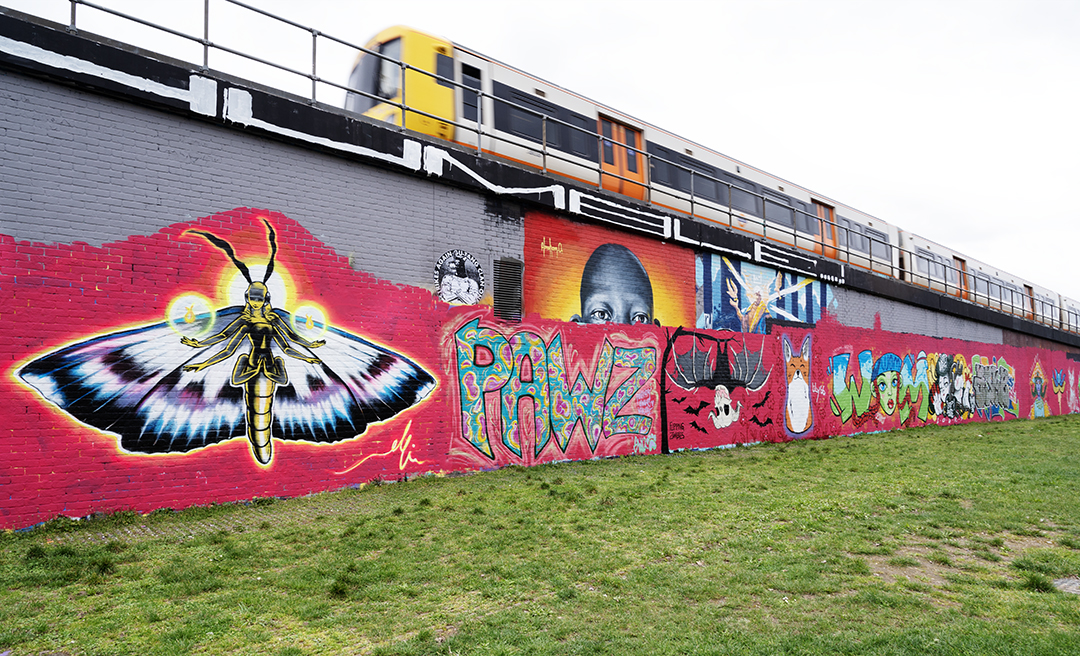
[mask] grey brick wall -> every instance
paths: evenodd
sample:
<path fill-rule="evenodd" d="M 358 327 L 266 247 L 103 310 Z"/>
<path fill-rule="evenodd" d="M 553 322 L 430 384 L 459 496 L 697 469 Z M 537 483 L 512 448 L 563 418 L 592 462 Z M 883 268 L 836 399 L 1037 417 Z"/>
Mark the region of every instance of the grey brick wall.
<path fill-rule="evenodd" d="M 881 320 L 881 328 L 886 331 L 944 338 L 953 338 L 995 344 L 1003 344 L 1003 333 L 1002 329 L 966 319 L 929 310 L 839 287 L 833 287 L 837 306 L 833 310 L 842 325 L 863 328 L 873 328 L 878 315 Z"/>
<path fill-rule="evenodd" d="M 432 273 L 437 257 L 454 247 L 472 252 L 483 266 L 500 257 L 522 258 L 523 224 L 491 215 L 482 196 L 425 179 L 378 168 L 314 150 L 4 71 L 0 75 L 0 233 L 44 243 L 82 241 L 95 245 L 154 232 L 167 225 L 242 206 L 277 211 L 297 220 L 340 255 L 350 256 L 354 267 L 395 283 L 433 288 Z"/>

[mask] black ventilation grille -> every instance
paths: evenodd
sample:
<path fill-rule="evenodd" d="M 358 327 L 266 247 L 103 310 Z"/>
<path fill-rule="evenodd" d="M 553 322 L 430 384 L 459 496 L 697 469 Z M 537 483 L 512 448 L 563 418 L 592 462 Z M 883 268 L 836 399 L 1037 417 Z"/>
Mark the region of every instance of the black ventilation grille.
<path fill-rule="evenodd" d="M 523 263 L 517 260 L 504 258 L 495 261 L 493 269 L 494 287 L 493 291 L 494 313 L 497 318 L 507 321 L 520 321 L 522 314 L 523 292 L 522 294 Z"/>

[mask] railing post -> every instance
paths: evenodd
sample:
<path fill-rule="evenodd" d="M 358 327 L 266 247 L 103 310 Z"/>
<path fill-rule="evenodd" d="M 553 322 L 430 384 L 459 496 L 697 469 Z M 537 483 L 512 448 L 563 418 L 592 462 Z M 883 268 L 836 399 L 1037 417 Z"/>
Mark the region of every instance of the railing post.
<path fill-rule="evenodd" d="M 483 109 L 485 98 L 484 92 L 480 89 L 477 89 L 478 98 L 477 105 L 477 152 L 478 154 L 482 153 L 482 141 L 483 131 L 482 127 Z"/>
<path fill-rule="evenodd" d="M 695 216 L 695 205 L 696 197 L 694 189 L 695 185 L 695 171 L 692 169 L 690 169 L 690 216 L 693 217 Z"/>
<path fill-rule="evenodd" d="M 407 100 L 406 91 L 406 63 L 402 60 L 398 60 L 400 76 L 399 76 L 401 88 L 401 131 L 405 131 L 406 127 Z"/>
<path fill-rule="evenodd" d="M 70 0 L 70 20 L 68 28 L 68 32 L 77 32 L 76 19 L 76 10 L 78 2 L 77 0 Z"/>
<path fill-rule="evenodd" d="M 646 168 L 645 174 L 646 180 L 646 202 L 651 205 L 652 204 L 651 195 L 652 190 L 651 183 L 651 171 L 652 167 L 651 162 L 652 155 L 647 153 L 643 153 L 643 163 Z"/>
<path fill-rule="evenodd" d="M 209 12 L 210 0 L 204 0 L 204 21 L 203 44 L 203 56 L 202 71 L 206 73 L 209 69 L 208 61 L 209 45 Z"/>
<path fill-rule="evenodd" d="M 545 174 L 547 171 L 547 130 L 548 124 L 547 120 L 548 118 L 546 114 L 541 114 L 542 124 L 542 146 L 541 150 L 542 158 L 542 170 Z"/>
<path fill-rule="evenodd" d="M 318 30 L 313 29 L 311 30 L 312 38 L 312 71 L 311 86 L 312 90 L 311 95 L 311 101 L 313 105 L 317 103 L 317 47 L 318 37 L 320 33 Z"/>

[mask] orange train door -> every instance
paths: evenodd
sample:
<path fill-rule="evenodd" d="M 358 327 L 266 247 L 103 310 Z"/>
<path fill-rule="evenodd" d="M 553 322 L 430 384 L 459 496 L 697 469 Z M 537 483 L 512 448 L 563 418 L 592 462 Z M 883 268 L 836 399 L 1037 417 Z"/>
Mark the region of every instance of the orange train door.
<path fill-rule="evenodd" d="M 813 204 L 818 216 L 821 229 L 821 245 L 814 248 L 814 252 L 822 253 L 822 248 L 824 249 L 823 255 L 830 258 L 837 259 L 837 229 L 835 219 L 834 208 L 814 200 Z"/>
<path fill-rule="evenodd" d="M 1036 308 L 1034 292 L 1033 288 L 1028 285 L 1024 285 L 1024 294 L 1025 292 L 1028 307 L 1025 310 L 1025 317 L 1030 320 L 1034 320 L 1036 316 Z"/>
<path fill-rule="evenodd" d="M 969 297 L 968 277 L 967 273 L 965 260 L 954 256 L 954 265 L 958 278 L 958 290 L 954 293 L 964 299 L 968 299 Z"/>
<path fill-rule="evenodd" d="M 600 158 L 601 164 L 601 187 L 637 199 L 645 199 L 645 165 L 644 156 L 635 149 L 642 149 L 643 142 L 640 131 L 602 116 L 598 119 L 602 137 Z"/>

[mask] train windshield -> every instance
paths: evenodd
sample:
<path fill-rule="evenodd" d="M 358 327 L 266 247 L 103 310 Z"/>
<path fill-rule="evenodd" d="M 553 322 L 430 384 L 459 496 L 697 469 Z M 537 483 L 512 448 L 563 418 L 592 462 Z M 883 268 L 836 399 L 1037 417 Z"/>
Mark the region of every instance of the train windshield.
<path fill-rule="evenodd" d="M 399 37 L 378 45 L 372 49 L 387 58 L 366 54 L 362 55 L 349 80 L 349 87 L 371 95 L 367 96 L 351 92 L 347 94 L 346 110 L 363 113 L 380 103 L 379 99 L 392 99 L 399 93 L 401 69 L 398 63 L 401 58 L 401 38 Z"/>

